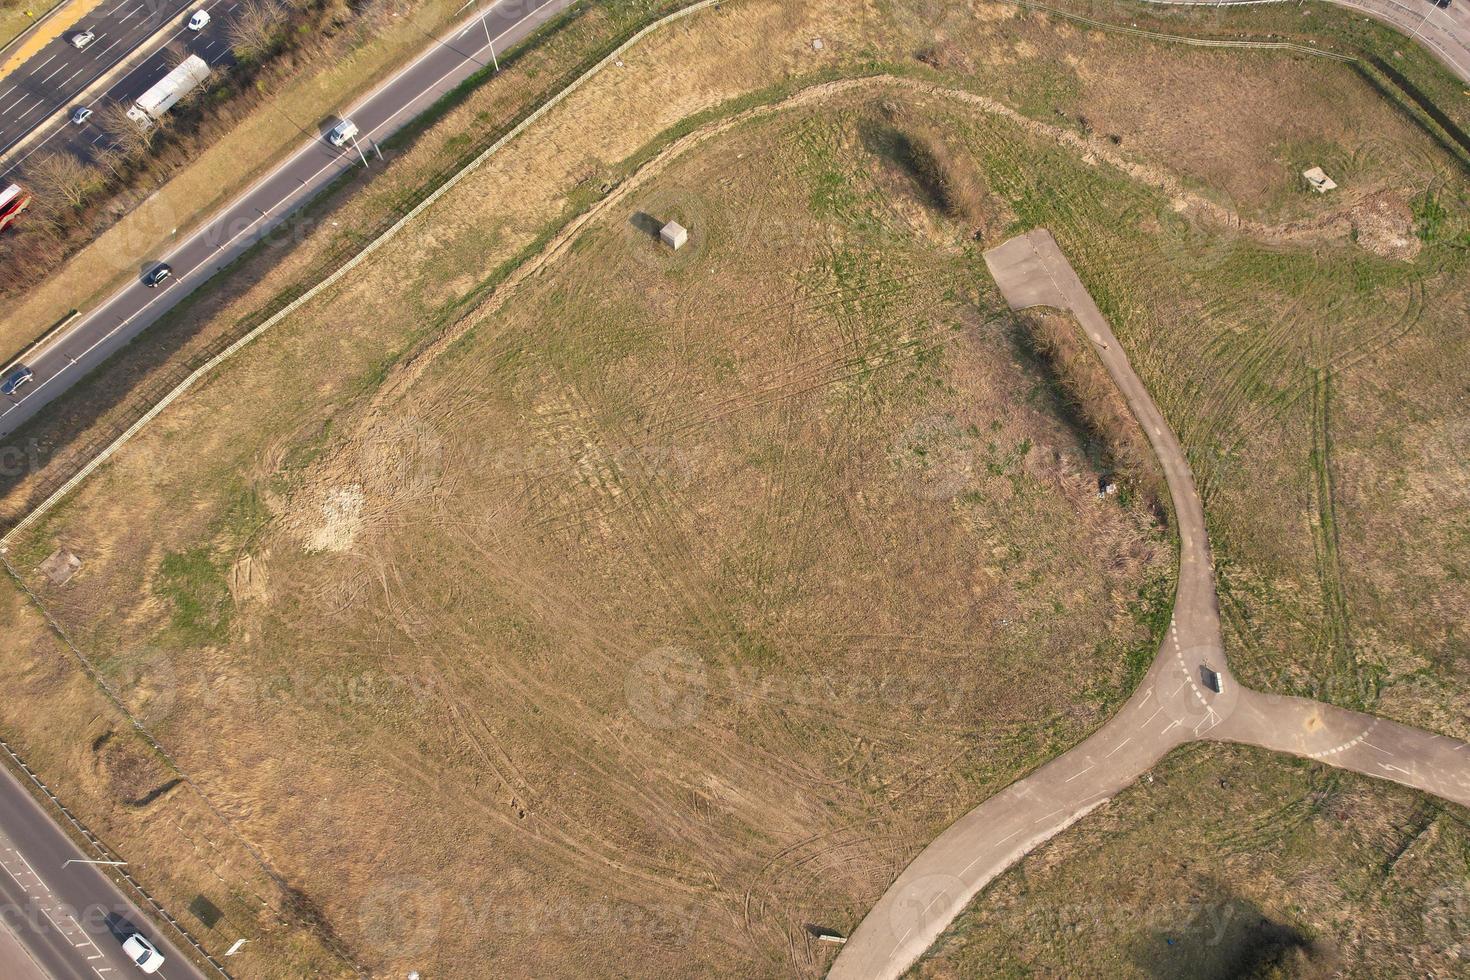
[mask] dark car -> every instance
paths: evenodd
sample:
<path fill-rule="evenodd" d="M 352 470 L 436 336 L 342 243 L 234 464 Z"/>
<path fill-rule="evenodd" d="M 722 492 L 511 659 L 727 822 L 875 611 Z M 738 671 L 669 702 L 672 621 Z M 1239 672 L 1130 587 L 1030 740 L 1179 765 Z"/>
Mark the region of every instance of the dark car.
<path fill-rule="evenodd" d="M 28 367 L 21 364 L 8 373 L 0 383 L 0 395 L 8 396 L 13 394 L 33 378 L 33 371 Z"/>
<path fill-rule="evenodd" d="M 152 270 L 145 276 L 143 281 L 146 286 L 150 288 L 155 288 L 172 276 L 173 270 L 167 263 L 161 263 Z"/>
<path fill-rule="evenodd" d="M 1450 0 L 1431 0 L 1434 4 L 1436 6 L 1440 8 L 1448 8 L 1450 5 Z"/>

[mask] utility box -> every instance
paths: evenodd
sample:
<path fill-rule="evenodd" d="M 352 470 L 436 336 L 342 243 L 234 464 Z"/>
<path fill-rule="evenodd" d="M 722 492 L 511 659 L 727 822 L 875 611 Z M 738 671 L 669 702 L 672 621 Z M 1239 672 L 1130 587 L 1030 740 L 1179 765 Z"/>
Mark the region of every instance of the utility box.
<path fill-rule="evenodd" d="M 1337 187 L 1336 183 L 1325 173 L 1321 167 L 1313 167 L 1303 171 L 1303 176 L 1315 191 L 1324 194 Z"/>
<path fill-rule="evenodd" d="M 676 222 L 671 221 L 662 227 L 660 234 L 661 241 L 672 249 L 676 251 L 685 245 L 690 234 L 683 226 Z"/>

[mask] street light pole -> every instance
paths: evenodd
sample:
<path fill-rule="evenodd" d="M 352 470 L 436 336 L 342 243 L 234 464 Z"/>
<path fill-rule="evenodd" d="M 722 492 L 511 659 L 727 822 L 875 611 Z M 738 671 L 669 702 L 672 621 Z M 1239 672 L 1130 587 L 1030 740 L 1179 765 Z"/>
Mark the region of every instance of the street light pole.
<path fill-rule="evenodd" d="M 95 865 L 120 866 L 126 865 L 127 861 L 114 860 L 69 859 L 62 864 L 63 868 L 73 863 L 77 863 Z"/>
<path fill-rule="evenodd" d="M 488 22 L 488 14 L 482 13 L 481 19 L 487 40 L 487 44 L 491 54 L 494 71 L 498 74 L 499 71 L 498 60 L 494 47 L 494 43 L 489 31 Z"/>

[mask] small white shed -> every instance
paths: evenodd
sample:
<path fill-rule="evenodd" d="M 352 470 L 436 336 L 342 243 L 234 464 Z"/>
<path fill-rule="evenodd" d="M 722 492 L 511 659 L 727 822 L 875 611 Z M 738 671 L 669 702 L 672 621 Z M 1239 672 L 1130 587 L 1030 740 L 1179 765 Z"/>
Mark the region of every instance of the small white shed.
<path fill-rule="evenodd" d="M 662 227 L 660 234 L 661 241 L 674 250 L 678 250 L 687 242 L 689 233 L 683 226 L 673 220 Z"/>

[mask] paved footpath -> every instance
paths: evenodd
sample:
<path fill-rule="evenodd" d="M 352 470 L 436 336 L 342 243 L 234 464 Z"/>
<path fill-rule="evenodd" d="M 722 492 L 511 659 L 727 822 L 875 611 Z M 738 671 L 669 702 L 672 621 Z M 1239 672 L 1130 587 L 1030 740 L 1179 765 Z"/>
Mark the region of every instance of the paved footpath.
<path fill-rule="evenodd" d="M 1142 775 L 1172 749 L 1194 739 L 1228 740 L 1300 755 L 1338 767 L 1391 780 L 1470 806 L 1470 748 L 1463 742 L 1321 703 L 1245 690 L 1230 675 L 1223 648 L 1213 570 L 1202 504 L 1183 450 L 1093 300 L 1048 231 L 1038 228 L 985 253 L 986 262 L 1012 310 L 1050 306 L 1072 312 L 1145 432 L 1163 468 L 1173 504 L 1180 542 L 1180 563 L 1174 613 L 1158 653 L 1139 688 L 1112 719 L 1088 739 L 976 807 L 940 835 L 906 867 L 845 943 L 828 976 L 834 980 L 890 978 L 901 976 L 987 884 L 1031 850 L 1081 818 Z"/>

